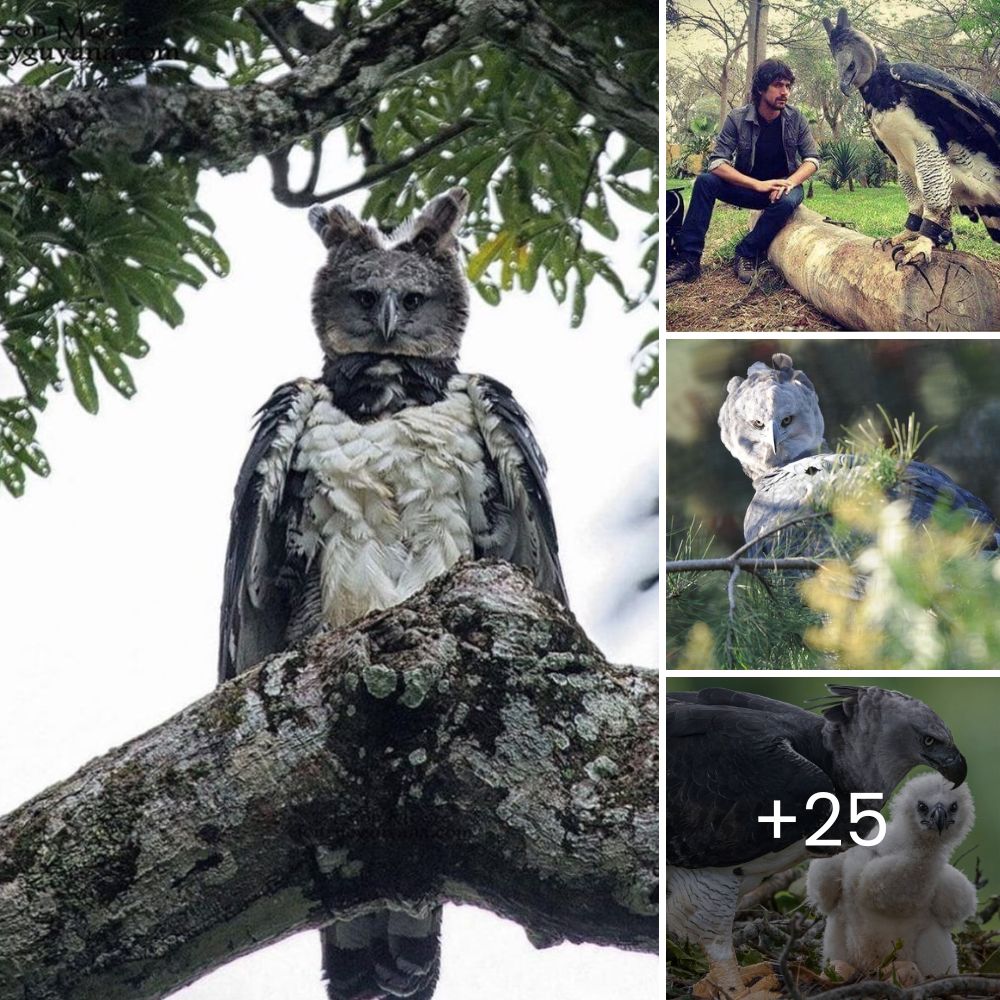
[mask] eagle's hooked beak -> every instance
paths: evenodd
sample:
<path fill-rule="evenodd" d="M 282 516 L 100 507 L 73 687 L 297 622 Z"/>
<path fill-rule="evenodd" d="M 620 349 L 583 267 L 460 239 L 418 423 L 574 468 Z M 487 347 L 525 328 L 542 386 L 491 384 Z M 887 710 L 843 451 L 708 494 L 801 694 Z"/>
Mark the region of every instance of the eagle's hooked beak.
<path fill-rule="evenodd" d="M 956 747 L 949 747 L 942 752 L 925 754 L 924 758 L 926 762 L 937 770 L 946 778 L 953 783 L 953 787 L 958 787 L 965 781 L 967 774 L 967 763 L 964 757 Z"/>
<path fill-rule="evenodd" d="M 843 72 L 840 77 L 839 86 L 842 92 L 845 96 L 849 96 L 857 70 L 853 61 Z"/>
<path fill-rule="evenodd" d="M 776 447 L 779 430 L 777 421 L 771 420 L 768 425 L 768 438 L 767 440 L 773 455 L 777 458 L 777 452 Z"/>
<path fill-rule="evenodd" d="M 383 293 L 378 309 L 377 318 L 378 327 L 386 344 L 391 342 L 394 336 L 399 313 L 398 301 L 395 292 L 390 290 Z"/>
<path fill-rule="evenodd" d="M 947 825 L 951 825 L 947 810 L 943 803 L 937 802 L 930 811 L 929 818 L 934 824 L 940 836 Z"/>

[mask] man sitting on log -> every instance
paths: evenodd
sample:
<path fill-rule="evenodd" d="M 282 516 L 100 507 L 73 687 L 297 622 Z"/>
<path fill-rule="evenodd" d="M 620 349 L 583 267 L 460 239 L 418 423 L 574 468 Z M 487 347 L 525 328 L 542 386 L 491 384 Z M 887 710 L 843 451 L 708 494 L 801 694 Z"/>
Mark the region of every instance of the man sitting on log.
<path fill-rule="evenodd" d="M 715 142 L 706 171 L 695 179 L 688 212 L 678 239 L 678 257 L 667 266 L 666 284 L 696 280 L 701 274 L 700 260 L 716 199 L 741 207 L 762 210 L 756 224 L 735 249 L 734 268 L 737 277 L 744 285 L 752 282 L 759 259 L 763 259 L 771 242 L 803 199 L 801 185 L 819 166 L 819 148 L 802 113 L 787 104 L 795 77 L 789 66 L 772 58 L 757 65 L 752 82 L 751 103 L 730 112 Z"/>

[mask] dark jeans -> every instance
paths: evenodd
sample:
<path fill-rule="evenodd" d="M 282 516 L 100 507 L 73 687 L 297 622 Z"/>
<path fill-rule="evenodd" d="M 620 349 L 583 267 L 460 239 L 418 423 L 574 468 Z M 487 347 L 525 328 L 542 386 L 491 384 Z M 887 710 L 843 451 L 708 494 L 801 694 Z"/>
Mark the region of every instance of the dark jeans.
<path fill-rule="evenodd" d="M 769 245 L 803 199 L 802 185 L 794 187 L 774 203 L 769 202 L 768 196 L 723 180 L 710 171 L 698 175 L 695 180 L 687 213 L 679 235 L 678 248 L 680 256 L 699 261 L 701 256 L 716 199 L 743 208 L 763 210 L 756 224 L 736 248 L 736 255 L 751 257 L 765 256 Z"/>

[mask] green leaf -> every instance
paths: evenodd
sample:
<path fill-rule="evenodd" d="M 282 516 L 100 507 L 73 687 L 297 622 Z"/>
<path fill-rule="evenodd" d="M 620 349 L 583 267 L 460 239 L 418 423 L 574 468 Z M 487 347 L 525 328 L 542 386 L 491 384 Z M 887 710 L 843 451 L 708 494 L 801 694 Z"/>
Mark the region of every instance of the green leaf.
<path fill-rule="evenodd" d="M 131 295 L 135 296 L 141 304 L 154 311 L 157 315 L 171 326 L 176 328 L 183 320 L 183 311 L 171 292 L 158 277 L 137 268 L 129 268 L 128 287 Z"/>
<path fill-rule="evenodd" d="M 469 280 L 474 283 L 480 280 L 491 263 L 503 255 L 514 236 L 513 232 L 502 230 L 484 243 L 477 250 L 469 259 L 467 265 L 467 272 Z"/>
<path fill-rule="evenodd" d="M 95 415 L 100 407 L 90 359 L 84 342 L 74 334 L 64 329 L 63 335 L 64 357 L 75 395 L 85 410 Z"/>
<path fill-rule="evenodd" d="M 586 287 L 587 283 L 578 269 L 578 278 L 575 285 L 571 311 L 571 328 L 579 328 L 582 323 L 586 307 Z"/>
<path fill-rule="evenodd" d="M 501 298 L 500 288 L 484 279 L 476 283 L 474 286 L 481 296 L 489 305 L 494 306 L 499 305 Z"/>

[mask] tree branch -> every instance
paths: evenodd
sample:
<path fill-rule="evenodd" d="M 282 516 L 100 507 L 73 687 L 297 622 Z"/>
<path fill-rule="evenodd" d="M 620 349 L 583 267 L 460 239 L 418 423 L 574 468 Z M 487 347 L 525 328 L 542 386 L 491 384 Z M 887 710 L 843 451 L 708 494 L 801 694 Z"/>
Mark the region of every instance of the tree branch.
<path fill-rule="evenodd" d="M 397 80 L 450 53 L 486 42 L 497 44 L 561 83 L 602 126 L 621 132 L 646 148 L 657 149 L 658 117 L 656 106 L 642 97 L 601 58 L 561 32 L 532 0 L 409 0 L 369 22 L 359 23 L 352 35 L 336 36 L 327 46 L 271 84 L 253 83 L 227 89 L 139 86 L 68 90 L 12 86 L 0 90 L 0 159 L 43 163 L 80 149 L 126 152 L 141 157 L 154 152 L 181 156 L 226 173 L 242 169 L 259 154 L 272 153 L 317 131 L 327 131 L 371 110 L 381 93 Z"/>
<path fill-rule="evenodd" d="M 588 941 L 654 952 L 657 941 L 657 678 L 654 671 L 609 665 L 564 609 L 532 588 L 525 575 L 503 563 L 477 562 L 460 565 L 405 603 L 270 658 L 141 737 L 93 762 L 0 821 L 0 1000 L 127 1000 L 160 998 L 233 958 L 298 930 L 379 908 L 386 899 L 418 909 L 446 900 L 481 905 L 523 924 L 535 942 Z"/>
<path fill-rule="evenodd" d="M 722 557 L 717 558 L 674 560 L 665 563 L 665 573 L 678 573 L 721 570 L 732 573 L 736 569 L 757 573 L 763 570 L 816 570 L 822 565 L 820 561 L 806 557 L 783 557 L 779 558 L 761 557 L 746 557 L 740 558 Z"/>
<path fill-rule="evenodd" d="M 392 162 L 374 167 L 346 185 L 321 193 L 315 192 L 320 156 L 314 144 L 311 172 L 301 191 L 291 191 L 289 187 L 289 166 L 290 148 L 267 156 L 272 172 L 272 194 L 279 203 L 293 207 L 303 207 L 332 200 L 369 186 L 403 169 L 477 125 L 482 123 L 480 119 L 470 116 L 443 128 L 434 136 Z"/>

